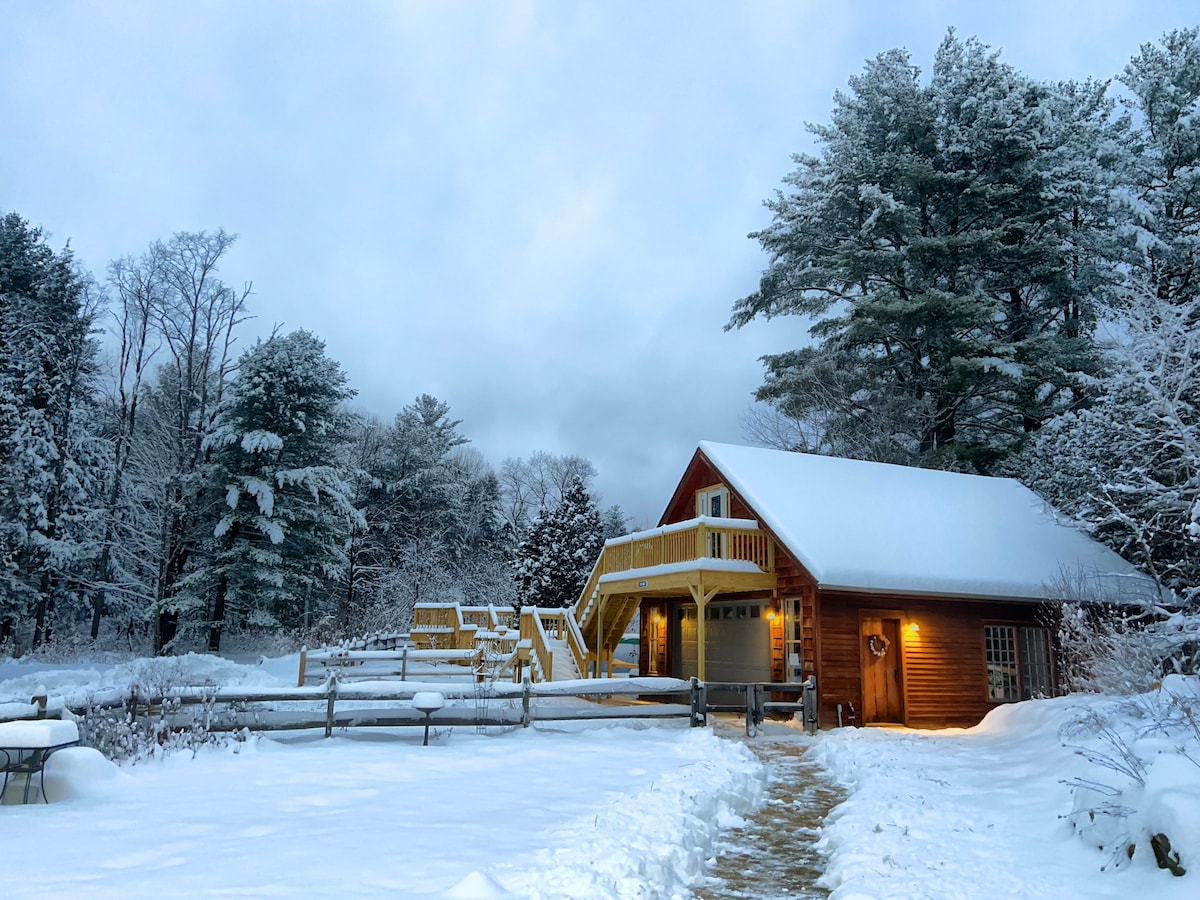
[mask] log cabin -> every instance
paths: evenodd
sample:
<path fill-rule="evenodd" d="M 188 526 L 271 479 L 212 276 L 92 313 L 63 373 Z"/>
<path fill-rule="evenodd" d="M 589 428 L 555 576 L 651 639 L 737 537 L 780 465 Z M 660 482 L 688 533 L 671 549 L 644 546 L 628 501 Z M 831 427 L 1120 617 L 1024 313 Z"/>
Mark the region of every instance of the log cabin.
<path fill-rule="evenodd" d="M 1125 603 L 1158 595 L 1154 583 L 1115 553 L 1060 520 L 1039 496 L 1015 480 L 714 443 L 702 441 L 683 473 L 656 528 L 607 541 L 574 614 L 599 666 L 640 611 L 640 674 L 691 677 L 713 682 L 778 682 L 817 677 L 820 724 L 896 724 L 914 727 L 971 726 L 1001 703 L 1056 694 L 1054 601 L 1083 586 L 1091 599 Z"/>

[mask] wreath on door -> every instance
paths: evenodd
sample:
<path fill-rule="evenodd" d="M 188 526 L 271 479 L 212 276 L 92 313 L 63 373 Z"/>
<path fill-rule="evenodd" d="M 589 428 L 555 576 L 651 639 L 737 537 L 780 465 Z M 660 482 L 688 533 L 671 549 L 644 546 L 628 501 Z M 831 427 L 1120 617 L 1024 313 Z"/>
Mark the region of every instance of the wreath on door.
<path fill-rule="evenodd" d="M 891 642 L 884 634 L 873 634 L 868 637 L 868 648 L 873 656 L 883 658 L 887 653 Z"/>

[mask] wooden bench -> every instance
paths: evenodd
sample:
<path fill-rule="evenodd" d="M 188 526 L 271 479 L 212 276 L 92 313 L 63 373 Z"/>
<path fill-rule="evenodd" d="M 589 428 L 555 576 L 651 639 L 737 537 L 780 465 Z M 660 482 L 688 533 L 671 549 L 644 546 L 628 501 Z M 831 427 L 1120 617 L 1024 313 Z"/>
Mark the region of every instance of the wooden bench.
<path fill-rule="evenodd" d="M 74 721 L 45 719 L 0 723 L 0 762 L 4 775 L 3 785 L 0 789 L 0 803 L 2 803 L 11 776 L 25 776 L 25 782 L 22 795 L 22 803 L 28 803 L 30 790 L 34 776 L 38 775 L 40 792 L 44 801 L 48 802 L 44 782 L 46 762 L 54 752 L 64 748 L 79 745 L 78 729 Z"/>

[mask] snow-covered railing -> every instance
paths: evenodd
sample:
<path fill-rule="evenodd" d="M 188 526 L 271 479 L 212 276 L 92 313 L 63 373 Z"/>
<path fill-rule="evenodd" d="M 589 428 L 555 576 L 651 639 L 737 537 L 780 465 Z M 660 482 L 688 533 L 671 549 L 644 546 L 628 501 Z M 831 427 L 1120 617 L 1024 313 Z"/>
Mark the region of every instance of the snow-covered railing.
<path fill-rule="evenodd" d="M 207 731 L 273 731 L 323 728 L 327 737 L 338 727 L 423 725 L 426 717 L 410 705 L 415 694 L 437 691 L 450 703 L 432 715 L 433 726 L 527 725 L 535 721 L 689 717 L 691 726 L 705 725 L 707 712 L 717 710 L 746 711 L 749 725 L 762 721 L 764 714 L 805 710 L 805 727 L 816 730 L 815 678 L 800 685 L 766 684 L 707 685 L 699 681 L 659 677 L 601 678 L 537 683 L 526 677 L 521 683 L 497 681 L 480 684 L 469 682 L 376 681 L 344 682 L 332 675 L 323 684 L 310 687 L 241 689 L 185 686 L 161 695 L 139 695 L 131 688 L 110 690 L 102 697 L 91 693 L 85 698 L 36 697 L 28 704 L 5 703 L 0 722 L 48 717 L 79 718 L 68 706 L 74 705 L 81 714 L 123 708 L 131 721 L 149 717 L 174 729 L 200 728 Z M 709 703 L 709 689 L 740 693 L 746 700 L 733 704 Z M 620 698 L 677 700 L 681 702 L 618 704 Z M 803 691 L 803 701 L 775 699 L 783 691 L 792 697 Z M 570 699 L 602 702 L 571 705 Z"/>
<path fill-rule="evenodd" d="M 414 663 L 417 669 L 411 673 L 417 678 L 471 675 L 480 666 L 482 652 L 479 648 L 438 650 L 414 649 L 405 646 L 397 650 L 347 650 L 335 648 L 309 651 L 301 650 L 297 686 L 303 686 L 307 680 L 322 679 L 332 672 L 343 678 L 354 677 L 360 680 L 366 678 L 399 677 L 402 681 L 407 680 Z"/>
<path fill-rule="evenodd" d="M 521 611 L 520 640 L 528 643 L 530 654 L 529 659 L 532 677 L 536 681 L 550 681 L 553 671 L 553 651 L 548 642 L 548 638 L 538 609 L 533 607 L 523 607 Z"/>
<path fill-rule="evenodd" d="M 706 559 L 726 566 L 740 564 L 771 574 L 775 569 L 775 544 L 754 520 L 705 517 L 691 519 L 607 540 L 573 611 L 582 634 L 599 642 L 599 637 L 593 634 L 596 600 L 604 577 L 637 570 L 658 569 L 665 572 L 661 567 L 674 566 L 683 567 Z M 599 652 L 601 648 L 588 646 L 592 653 Z"/>
<path fill-rule="evenodd" d="M 411 705 L 415 694 L 437 692 L 450 702 L 432 715 L 431 723 L 436 726 L 526 726 L 536 721 L 690 717 L 692 726 L 704 724 L 701 704 L 702 686 L 697 682 L 666 678 L 595 679 L 539 684 L 526 679 L 520 684 L 494 682 L 481 687 L 490 703 L 480 705 L 481 686 L 469 683 L 377 682 L 344 683 L 332 676 L 322 685 L 304 688 L 237 690 L 213 688 L 179 688 L 163 696 L 137 696 L 129 692 L 104 704 L 91 704 L 91 710 L 124 708 L 131 719 L 149 718 L 178 729 L 197 727 L 210 732 L 321 729 L 330 737 L 335 728 L 425 725 L 425 716 Z M 615 705 L 613 698 L 674 697 L 688 704 Z M 609 700 L 605 703 L 571 704 L 570 699 Z M 367 707 L 365 703 L 388 704 Z"/>
<path fill-rule="evenodd" d="M 418 647 L 432 649 L 464 649 L 473 646 L 473 637 L 476 626 L 467 627 L 463 617 L 461 607 L 456 603 L 416 603 L 413 612 L 413 622 L 409 636 Z M 470 635 L 463 634 L 470 630 Z"/>
<path fill-rule="evenodd" d="M 700 517 L 613 539 L 605 543 L 600 575 L 709 558 L 746 561 L 753 563 L 763 572 L 774 572 L 774 544 L 754 520 Z"/>
<path fill-rule="evenodd" d="M 511 607 L 499 608 L 489 604 L 485 606 L 460 606 L 460 612 L 461 618 L 466 625 L 477 625 L 481 631 L 492 632 L 501 629 L 514 627 L 514 614 Z"/>
<path fill-rule="evenodd" d="M 588 651 L 583 635 L 575 618 L 568 610 L 565 616 L 567 644 L 571 651 L 581 674 L 586 675 L 588 663 Z"/>
<path fill-rule="evenodd" d="M 536 608 L 536 614 L 543 633 L 547 639 L 563 641 L 572 654 L 577 671 L 582 675 L 587 673 L 587 649 L 570 609 Z M 553 648 L 548 647 L 553 662 Z"/>

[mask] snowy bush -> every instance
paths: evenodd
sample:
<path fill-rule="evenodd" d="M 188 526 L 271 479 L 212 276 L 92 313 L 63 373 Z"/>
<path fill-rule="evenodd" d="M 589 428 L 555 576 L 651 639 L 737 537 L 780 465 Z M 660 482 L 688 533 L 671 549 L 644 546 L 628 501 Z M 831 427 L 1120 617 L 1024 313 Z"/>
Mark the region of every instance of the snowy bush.
<path fill-rule="evenodd" d="M 1152 854 L 1158 865 L 1179 876 L 1200 866 L 1200 676 L 1167 675 L 1158 689 L 1102 707 L 1091 707 L 1063 731 L 1064 740 L 1095 768 L 1096 775 L 1072 779 L 1073 808 L 1068 818 L 1079 837 L 1110 855 L 1104 869 L 1117 869 L 1128 864 L 1138 853 Z"/>
<path fill-rule="evenodd" d="M 249 735 L 244 732 L 228 733 L 211 730 L 221 715 L 211 700 L 184 708 L 179 699 L 180 689 L 186 681 L 186 671 L 181 659 L 144 659 L 136 667 L 126 704 L 116 707 L 100 703 L 92 696 L 78 722 L 82 744 L 97 749 L 109 759 L 134 763 L 147 759 L 162 758 L 174 752 L 190 751 L 194 754 L 201 746 L 218 746 L 245 741 Z"/>
<path fill-rule="evenodd" d="M 1060 678 L 1067 690 L 1126 696 L 1150 691 L 1167 674 L 1197 674 L 1200 663 L 1200 615 L 1184 611 L 1120 607 L 1068 602 L 1062 604 L 1059 622 Z"/>

